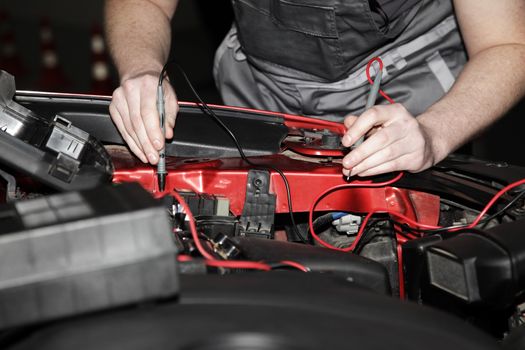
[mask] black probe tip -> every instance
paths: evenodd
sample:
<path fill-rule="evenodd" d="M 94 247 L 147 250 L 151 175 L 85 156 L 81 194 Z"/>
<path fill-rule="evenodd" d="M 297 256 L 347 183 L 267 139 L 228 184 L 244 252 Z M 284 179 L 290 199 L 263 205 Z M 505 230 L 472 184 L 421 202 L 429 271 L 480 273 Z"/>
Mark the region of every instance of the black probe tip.
<path fill-rule="evenodd" d="M 164 173 L 159 173 L 157 174 L 158 178 L 158 186 L 160 191 L 163 192 L 165 190 L 165 186 L 166 174 Z"/>

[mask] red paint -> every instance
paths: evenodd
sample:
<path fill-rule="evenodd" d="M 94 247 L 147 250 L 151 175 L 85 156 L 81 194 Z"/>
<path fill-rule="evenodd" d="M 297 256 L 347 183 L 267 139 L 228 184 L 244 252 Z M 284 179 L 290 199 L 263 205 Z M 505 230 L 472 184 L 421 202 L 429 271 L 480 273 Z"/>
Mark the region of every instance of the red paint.
<path fill-rule="evenodd" d="M 187 159 L 168 157 L 166 164 L 168 175 L 166 181 L 166 194 L 173 189 L 213 195 L 228 198 L 230 202 L 230 208 L 234 215 L 241 215 L 245 198 L 247 173 L 251 166 L 239 158 L 211 159 Z M 302 158 L 295 159 L 294 153 L 289 150 L 285 153 L 270 156 L 250 157 L 252 162 L 262 165 L 270 165 L 283 171 L 290 184 L 293 208 L 295 212 L 307 212 L 315 199 L 326 190 L 336 186 L 348 184 L 343 175 L 341 164 L 329 160 L 328 156 L 342 151 L 317 148 L 296 142 L 290 149 L 302 148 Z M 333 210 L 366 213 L 372 210 L 379 211 L 397 212 L 413 220 L 417 220 L 424 224 L 436 225 L 439 214 L 439 197 L 392 187 L 368 188 L 357 187 L 342 190 L 326 195 L 316 206 L 316 211 L 328 211 Z M 135 181 L 154 194 L 158 194 L 157 182 L 155 174 L 156 168 L 142 163 L 137 159 L 121 152 L 116 152 L 112 154 L 115 166 L 114 182 L 122 182 Z M 313 131 L 329 130 L 342 136 L 346 128 L 339 123 L 272 112 L 262 112 L 250 109 L 237 107 L 213 106 L 214 108 L 278 116 L 283 117 L 291 135 L 298 135 L 298 129 Z M 288 213 L 285 186 L 280 176 L 272 171 L 270 190 L 277 195 L 276 213 Z M 311 149 L 312 156 L 304 156 L 304 149 Z M 183 105 L 195 106 L 193 103 L 179 103 Z M 285 143 L 285 148 L 293 143 Z"/>
<path fill-rule="evenodd" d="M 211 159 L 187 159 L 168 157 L 166 164 L 168 175 L 166 181 L 166 190 L 163 194 L 157 190 L 156 167 L 143 164 L 135 158 L 115 151 L 112 155 L 115 165 L 114 182 L 136 181 L 156 196 L 176 191 L 189 191 L 229 198 L 231 212 L 235 215 L 241 215 L 245 198 L 247 173 L 253 167 L 239 158 Z M 270 165 L 283 171 L 289 181 L 294 212 L 306 212 L 321 194 L 336 186 L 349 185 L 342 173 L 342 166 L 328 157 L 343 158 L 342 150 L 323 149 L 320 145 L 284 140 L 282 147 L 282 154 L 268 156 L 250 157 L 251 162 L 262 165 Z M 397 214 L 396 220 L 409 223 L 418 222 L 423 227 L 432 227 L 437 224 L 439 216 L 439 196 L 398 188 L 393 184 L 385 187 L 350 187 L 327 193 L 315 206 L 315 211 L 346 211 L 363 214 L 378 212 Z M 300 135 L 302 130 L 315 131 L 328 130 L 342 136 L 346 130 L 343 124 L 278 113 L 257 111 L 245 108 L 214 106 L 214 108 L 279 116 L 284 118 L 284 123 L 289 129 L 289 135 Z M 285 185 L 278 173 L 271 172 L 270 191 L 277 195 L 276 213 L 288 213 Z M 399 274 L 401 297 L 404 297 L 402 262 L 398 256 L 400 269 Z M 370 180 L 362 181 L 352 180 L 352 184 L 371 184 Z M 398 243 L 402 244 L 406 238 L 398 234 Z M 267 269 L 267 266 L 260 265 L 251 268 Z M 183 106 L 196 104 L 179 103 Z"/>
<path fill-rule="evenodd" d="M 236 215 L 241 215 L 245 198 L 247 173 L 251 166 L 239 159 L 227 159 L 207 161 L 195 163 L 186 163 L 181 159 L 169 158 L 167 164 L 168 174 L 166 182 L 166 194 L 173 189 L 213 195 L 228 198 L 230 202 L 230 210 Z M 371 210 L 380 211 L 392 211 L 400 213 L 414 220 L 419 220 L 423 223 L 432 225 L 436 223 L 439 213 L 439 197 L 428 197 L 413 191 L 390 187 L 385 188 L 350 188 L 328 194 L 316 205 L 316 211 L 328 211 L 332 210 L 365 213 Z M 284 172 L 290 184 L 293 208 L 295 212 L 307 212 L 311 204 L 321 193 L 334 186 L 347 184 L 341 173 L 341 165 L 332 163 L 324 164 L 304 162 L 290 159 L 282 155 L 260 157 L 252 157 L 253 161 L 259 164 L 271 164 Z M 116 169 L 113 182 L 137 182 L 150 192 L 157 194 L 158 190 L 154 167 L 136 163 L 131 166 L 124 167 L 116 158 Z M 276 213 L 288 213 L 285 186 L 280 176 L 272 171 L 270 191 L 277 194 Z"/>

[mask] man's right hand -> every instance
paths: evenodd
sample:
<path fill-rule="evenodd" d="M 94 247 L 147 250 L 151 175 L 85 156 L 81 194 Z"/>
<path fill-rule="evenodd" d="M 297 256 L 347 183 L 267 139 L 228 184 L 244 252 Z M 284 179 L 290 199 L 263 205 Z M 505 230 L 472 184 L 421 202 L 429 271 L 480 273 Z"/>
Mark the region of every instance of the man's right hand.
<path fill-rule="evenodd" d="M 159 157 L 159 152 L 164 146 L 165 138 L 170 139 L 173 137 L 173 130 L 178 107 L 175 91 L 169 82 L 164 81 L 164 95 L 166 113 L 165 128 L 165 137 L 163 136 L 160 126 L 160 120 L 156 105 L 156 97 L 158 81 L 160 72 L 148 72 L 121 80 L 121 86 L 114 91 L 109 109 L 112 118 L 120 133 L 133 153 L 145 163 L 157 164 Z"/>

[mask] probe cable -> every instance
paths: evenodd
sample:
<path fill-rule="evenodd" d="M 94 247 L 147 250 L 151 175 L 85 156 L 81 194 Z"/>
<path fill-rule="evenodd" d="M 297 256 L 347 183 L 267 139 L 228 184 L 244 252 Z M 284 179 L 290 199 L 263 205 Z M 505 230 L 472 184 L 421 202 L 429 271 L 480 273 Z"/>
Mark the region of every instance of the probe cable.
<path fill-rule="evenodd" d="M 285 174 L 279 169 L 271 166 L 263 166 L 255 164 L 247 158 L 239 142 L 233 133 L 201 98 L 183 69 L 176 61 L 169 61 L 164 66 L 159 77 L 159 86 L 162 87 L 162 83 L 166 75 L 166 71 L 169 64 L 174 64 L 182 74 L 185 80 L 200 104 L 197 104 L 205 114 L 209 116 L 230 136 L 239 152 L 242 159 L 249 164 L 255 167 L 273 170 L 279 174 L 282 178 L 286 188 L 289 212 L 293 228 L 297 236 L 305 243 L 306 241 L 298 231 L 296 225 L 293 215 L 290 186 Z M 275 268 L 268 264 L 259 262 L 234 260 L 236 261 L 219 260 L 214 258 L 203 246 L 199 238 L 194 218 L 187 204 L 182 197 L 175 191 L 171 192 L 177 200 L 182 206 L 188 217 L 192 236 L 198 250 L 205 259 L 206 265 L 210 266 L 227 268 L 250 269 L 254 269 L 268 271 Z M 289 266 L 300 270 L 304 272 L 310 271 L 310 269 L 297 262 L 291 261 L 282 261 L 278 264 Z"/>
<path fill-rule="evenodd" d="M 163 68 L 159 77 L 159 84 L 161 85 L 166 73 L 167 68 L 171 63 L 179 70 L 190 89 L 198 101 L 197 105 L 202 111 L 202 112 L 210 117 L 227 133 L 234 143 L 242 159 L 252 167 L 265 170 L 272 170 L 280 175 L 283 181 L 286 190 L 288 210 L 293 232 L 304 244 L 308 244 L 307 240 L 302 236 L 297 227 L 293 213 L 291 193 L 291 190 L 289 182 L 285 174 L 279 169 L 270 165 L 260 165 L 250 160 L 245 154 L 236 136 L 235 135 L 203 100 L 197 92 L 184 70 L 176 61 L 173 60 L 166 63 Z"/>
<path fill-rule="evenodd" d="M 405 221 L 404 223 L 392 219 L 394 223 L 406 229 L 425 233 L 452 232 L 462 229 L 472 229 L 481 223 L 485 223 L 490 220 L 502 214 L 507 210 L 521 198 L 525 195 L 525 189 L 517 195 L 502 209 L 486 218 L 483 218 L 491 207 L 496 203 L 499 198 L 509 191 L 521 185 L 525 185 L 525 178 L 512 183 L 506 186 L 496 193 L 471 223 L 459 226 L 452 226 L 446 227 L 431 225 L 420 223 L 398 212 L 386 210 L 379 210 L 368 213 L 361 225 L 360 232 L 366 224 L 369 217 L 373 214 L 386 213 Z M 335 186 L 325 191 L 318 196 L 310 208 L 309 213 L 309 226 L 313 238 L 322 245 L 328 248 L 343 251 L 352 251 L 357 244 L 356 242 L 363 236 L 358 233 L 351 247 L 343 248 L 338 248 L 324 241 L 314 232 L 313 223 L 313 213 L 318 202 L 328 194 L 335 191 L 353 187 L 381 187 L 390 185 L 399 180 L 402 174 L 401 173 L 393 179 L 385 182 L 368 184 L 356 183 Z M 407 226 L 408 223 L 416 227 Z"/>
<path fill-rule="evenodd" d="M 392 179 L 387 181 L 375 183 L 352 183 L 335 186 L 321 193 L 312 203 L 309 209 L 308 218 L 308 222 L 311 236 L 321 245 L 327 248 L 344 252 L 353 251 L 359 242 L 365 230 L 368 221 L 372 215 L 379 212 L 374 211 L 370 211 L 365 217 L 361 225 L 355 240 L 349 247 L 341 248 L 336 247 L 326 242 L 318 236 L 318 234 L 314 231 L 313 222 L 313 214 L 317 203 L 329 193 L 343 189 L 359 187 L 384 187 L 392 184 L 398 181 L 404 174 L 400 173 Z"/>
<path fill-rule="evenodd" d="M 506 186 L 496 193 L 472 222 L 467 224 L 450 226 L 446 227 L 436 226 L 433 228 L 421 228 L 408 226 L 404 223 L 393 220 L 394 223 L 405 229 L 428 234 L 434 234 L 442 232 L 454 232 L 463 229 L 471 229 L 481 224 L 482 225 L 487 223 L 491 220 L 501 215 L 511 208 L 517 201 L 525 196 L 525 190 L 521 191 L 513 198 L 501 209 L 495 213 L 487 217 L 484 217 L 488 211 L 497 201 L 502 196 L 509 191 L 521 185 L 525 185 L 525 178 L 514 182 Z M 424 226 L 415 222 L 411 222 L 413 225 L 421 227 Z"/>

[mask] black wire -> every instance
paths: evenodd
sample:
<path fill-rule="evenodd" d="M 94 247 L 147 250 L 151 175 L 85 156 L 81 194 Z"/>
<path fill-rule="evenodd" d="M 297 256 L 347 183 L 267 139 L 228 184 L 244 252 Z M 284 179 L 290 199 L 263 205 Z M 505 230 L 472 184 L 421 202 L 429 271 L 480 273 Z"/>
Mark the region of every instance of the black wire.
<path fill-rule="evenodd" d="M 525 191 L 522 191 L 508 203 L 500 210 L 497 213 L 493 214 L 486 218 L 481 221 L 485 221 L 482 223 L 485 224 L 489 221 L 499 216 L 504 213 L 510 208 L 521 198 L 525 195 Z"/>
<path fill-rule="evenodd" d="M 175 61 L 169 61 L 164 66 L 159 77 L 159 85 L 161 85 L 166 73 L 167 68 L 171 63 L 179 70 L 192 92 L 199 102 L 198 104 L 197 104 L 202 111 L 213 119 L 230 137 L 238 150 L 241 157 L 244 161 L 255 168 L 267 170 L 272 170 L 280 175 L 284 183 L 287 196 L 288 209 L 293 230 L 303 243 L 308 244 L 307 240 L 301 235 L 297 227 L 293 214 L 293 212 L 290 186 L 287 178 L 281 170 L 275 167 L 268 165 L 261 165 L 254 163 L 247 158 L 237 138 L 234 134 L 223 122 L 207 104 L 202 100 L 182 67 Z"/>

